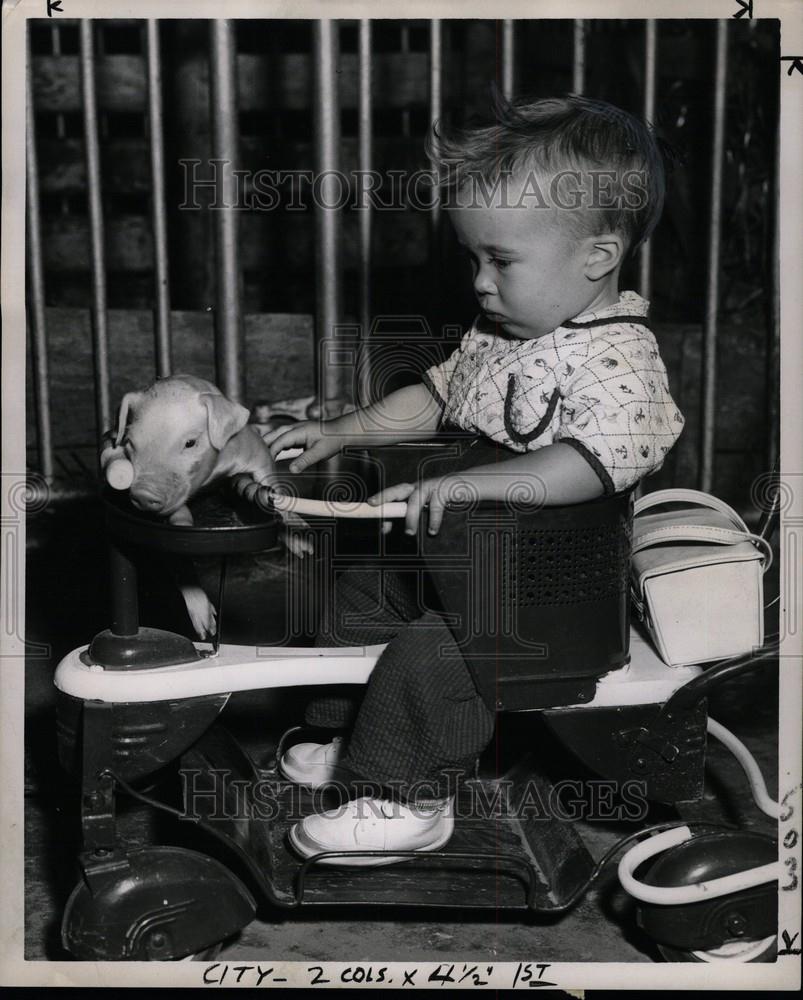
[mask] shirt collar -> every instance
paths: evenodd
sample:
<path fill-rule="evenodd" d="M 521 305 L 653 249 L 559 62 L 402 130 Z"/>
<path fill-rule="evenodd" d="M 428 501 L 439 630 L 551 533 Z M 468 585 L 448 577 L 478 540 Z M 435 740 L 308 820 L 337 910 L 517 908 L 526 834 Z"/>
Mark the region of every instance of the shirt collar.
<path fill-rule="evenodd" d="M 624 316 L 644 317 L 648 314 L 649 302 L 633 291 L 628 290 L 620 293 L 618 301 L 594 311 L 587 311 L 569 320 L 572 326 L 583 325 L 613 317 Z"/>
<path fill-rule="evenodd" d="M 604 325 L 611 320 L 633 318 L 643 318 L 647 316 L 649 308 L 649 302 L 633 291 L 624 291 L 619 294 L 618 301 L 594 311 L 584 312 L 556 327 L 549 336 L 553 336 L 560 330 L 575 330 L 585 327 L 596 327 Z M 498 337 L 504 340 L 521 343 L 536 343 L 543 340 L 543 336 L 526 341 L 503 333 L 496 333 L 494 324 L 480 313 L 472 326 L 478 333 Z"/>

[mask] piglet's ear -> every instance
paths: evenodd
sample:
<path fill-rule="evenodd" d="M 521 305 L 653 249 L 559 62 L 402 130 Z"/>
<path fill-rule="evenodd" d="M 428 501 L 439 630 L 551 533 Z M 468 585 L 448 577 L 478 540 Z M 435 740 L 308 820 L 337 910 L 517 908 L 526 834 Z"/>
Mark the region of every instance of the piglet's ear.
<path fill-rule="evenodd" d="M 219 394 L 205 393 L 199 397 L 207 411 L 208 421 L 208 431 L 211 444 L 217 451 L 222 450 L 226 443 L 247 424 L 250 416 L 249 410 Z"/>
<path fill-rule="evenodd" d="M 143 396 L 142 392 L 130 392 L 125 394 L 121 402 L 118 413 L 117 426 L 115 441 L 115 446 L 119 447 L 124 436 L 129 417 L 133 409 Z"/>

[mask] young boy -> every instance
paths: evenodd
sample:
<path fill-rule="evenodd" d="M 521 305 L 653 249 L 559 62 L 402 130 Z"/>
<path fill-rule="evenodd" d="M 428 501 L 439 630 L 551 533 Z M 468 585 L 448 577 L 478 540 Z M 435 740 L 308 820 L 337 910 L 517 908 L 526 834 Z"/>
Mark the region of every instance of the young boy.
<path fill-rule="evenodd" d="M 661 155 L 650 127 L 604 102 L 571 96 L 500 108 L 493 124 L 438 135 L 430 147 L 441 170 L 443 202 L 472 266 L 474 288 L 481 312 L 450 358 L 426 371 L 420 384 L 405 387 L 365 409 L 324 423 L 309 422 L 283 429 L 268 438 L 272 453 L 300 444 L 305 450 L 291 465 L 291 472 L 302 470 L 352 444 L 368 445 L 428 439 L 444 424 L 476 432 L 510 449 L 509 459 L 463 473 L 391 486 L 370 501 L 407 500 L 406 531 L 413 534 L 423 507 L 428 506 L 428 531 L 438 532 L 449 497 L 467 488 L 479 499 L 504 499 L 514 484 L 528 482 L 535 504 L 569 505 L 627 489 L 659 467 L 682 429 L 683 419 L 671 397 L 664 365 L 646 319 L 648 304 L 633 291 L 618 292 L 621 263 L 650 235 L 661 213 L 665 183 Z M 292 829 L 289 840 L 303 857 L 323 851 L 355 852 L 330 863 L 375 864 L 404 859 L 367 857 L 359 851 L 434 850 L 446 844 L 452 831 L 448 776 L 470 769 L 493 735 L 494 718 L 480 698 L 448 627 L 436 614 L 420 612 L 415 595 L 398 575 L 384 573 L 381 580 L 364 573 L 346 573 L 336 591 L 338 610 L 363 623 L 339 630 L 337 642 L 388 642 L 370 678 L 356 716 L 340 698 L 320 699 L 307 710 L 308 723 L 352 727 L 349 739 L 296 745 L 286 753 L 281 764 L 287 778 L 314 787 L 333 780 L 359 779 L 372 783 L 372 794 L 351 800 L 346 806 L 306 818 Z"/>

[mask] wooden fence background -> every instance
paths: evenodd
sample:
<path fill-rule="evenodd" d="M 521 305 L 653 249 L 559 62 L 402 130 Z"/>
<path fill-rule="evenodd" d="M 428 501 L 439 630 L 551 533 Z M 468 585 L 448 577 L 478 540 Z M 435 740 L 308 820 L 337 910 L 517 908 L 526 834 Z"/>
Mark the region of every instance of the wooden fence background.
<path fill-rule="evenodd" d="M 725 198 L 715 491 L 745 508 L 752 480 L 767 468 L 769 417 L 777 387 L 768 328 L 772 242 L 770 199 L 777 109 L 777 32 L 770 24 L 744 21 L 732 24 Z M 89 311 L 92 282 L 76 21 L 32 23 L 36 136 L 39 164 L 54 440 L 60 475 L 73 476 L 92 471 L 95 437 Z M 695 486 L 697 479 L 711 116 L 713 23 L 660 21 L 658 31 L 657 123 L 686 159 L 674 176 L 665 216 L 653 241 L 653 317 L 675 395 L 687 419 L 687 430 L 654 484 Z M 97 21 L 98 73 L 113 399 L 154 377 L 153 270 L 144 21 Z M 169 244 L 175 366 L 213 379 L 214 242 L 207 194 L 201 210 L 183 211 L 183 160 L 210 156 L 208 39 L 205 22 L 162 21 Z M 240 224 L 243 298 L 246 315 L 246 402 L 308 395 L 314 390 L 314 229 L 312 213 L 281 210 L 243 212 Z M 242 170 L 312 169 L 312 59 L 309 21 L 239 21 L 237 68 Z M 455 264 L 448 232 L 437 272 L 429 263 L 427 214 L 412 210 L 375 213 L 372 293 L 375 316 L 426 316 L 437 340 L 441 323 L 466 325 L 475 311 L 468 275 Z M 428 127 L 428 22 L 375 21 L 373 79 L 375 168 L 381 171 L 426 168 L 422 140 Z M 498 73 L 499 21 L 445 21 L 444 106 L 452 118 L 487 110 L 490 83 Z M 590 21 L 586 92 L 639 112 L 643 81 L 643 21 Z M 540 96 L 571 90 L 572 21 L 532 21 L 516 23 L 516 92 Z M 340 25 L 341 170 L 357 169 L 357 22 Z M 346 323 L 357 314 L 358 212 L 342 212 Z M 36 434 L 32 406 L 27 425 L 31 465 L 36 467 Z M 405 338 L 382 337 L 387 353 Z M 632 266 L 623 287 L 636 287 L 636 269 Z"/>

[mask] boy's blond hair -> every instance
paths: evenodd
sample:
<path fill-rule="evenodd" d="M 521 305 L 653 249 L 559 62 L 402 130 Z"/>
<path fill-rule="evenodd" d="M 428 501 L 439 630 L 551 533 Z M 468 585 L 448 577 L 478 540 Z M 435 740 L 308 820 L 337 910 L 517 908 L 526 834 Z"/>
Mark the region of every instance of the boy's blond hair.
<path fill-rule="evenodd" d="M 504 176 L 517 176 L 531 172 L 533 184 L 558 177 L 568 181 L 579 176 L 583 195 L 582 202 L 560 202 L 560 188 L 550 192 L 560 208 L 572 208 L 568 221 L 580 237 L 614 231 L 623 237 L 626 251 L 632 252 L 650 236 L 662 213 L 666 182 L 665 160 L 672 151 L 647 122 L 606 102 L 575 95 L 512 104 L 494 92 L 494 116 L 491 121 L 452 129 L 436 121 L 427 140 L 427 153 L 437 168 L 440 187 L 455 192 L 465 190 L 468 184 L 481 193 Z"/>

